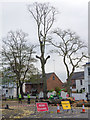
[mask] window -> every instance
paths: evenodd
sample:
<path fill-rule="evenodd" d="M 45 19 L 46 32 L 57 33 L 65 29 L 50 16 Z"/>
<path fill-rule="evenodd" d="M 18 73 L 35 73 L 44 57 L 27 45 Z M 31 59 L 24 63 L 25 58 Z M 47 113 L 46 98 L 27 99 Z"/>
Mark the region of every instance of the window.
<path fill-rule="evenodd" d="M 55 80 L 55 77 L 53 75 L 53 80 Z"/>
<path fill-rule="evenodd" d="M 90 67 L 88 67 L 88 75 L 90 75 Z"/>
<path fill-rule="evenodd" d="M 6 93 L 8 93 L 8 90 L 6 90 Z"/>
<path fill-rule="evenodd" d="M 80 85 L 82 85 L 82 80 L 80 80 Z"/>

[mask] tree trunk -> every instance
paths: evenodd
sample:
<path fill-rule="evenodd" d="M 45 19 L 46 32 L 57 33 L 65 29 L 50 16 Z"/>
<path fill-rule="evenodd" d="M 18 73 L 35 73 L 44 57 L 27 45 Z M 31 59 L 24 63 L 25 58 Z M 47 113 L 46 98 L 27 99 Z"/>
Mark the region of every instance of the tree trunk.
<path fill-rule="evenodd" d="M 18 99 L 19 91 L 19 86 L 17 84 L 17 97 Z"/>
<path fill-rule="evenodd" d="M 69 95 L 70 97 L 70 86 L 67 82 L 67 92 Z"/>
<path fill-rule="evenodd" d="M 73 76 L 69 76 L 68 78 L 67 85 L 67 92 L 69 95 L 70 97 L 71 89 L 70 91 L 71 81 L 71 77 Z"/>
<path fill-rule="evenodd" d="M 22 96 L 23 99 L 23 83 L 20 83 L 20 93 Z"/>
<path fill-rule="evenodd" d="M 45 72 L 45 66 L 46 65 L 42 64 L 42 75 L 43 83 L 43 87 L 44 97 L 46 100 L 47 96 L 47 84 Z"/>
<path fill-rule="evenodd" d="M 42 73 L 43 85 L 44 98 L 46 99 L 47 97 L 47 85 L 45 72 L 45 59 L 44 58 L 45 46 L 41 46 L 41 63 Z M 44 48 L 43 49 L 43 47 L 44 47 Z"/>

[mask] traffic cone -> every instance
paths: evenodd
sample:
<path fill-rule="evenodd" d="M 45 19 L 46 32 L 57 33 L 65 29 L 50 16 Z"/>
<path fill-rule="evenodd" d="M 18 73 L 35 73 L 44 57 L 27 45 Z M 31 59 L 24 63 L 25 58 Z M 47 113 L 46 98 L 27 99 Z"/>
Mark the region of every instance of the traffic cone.
<path fill-rule="evenodd" d="M 83 103 L 82 109 L 82 113 L 85 113 L 85 110 L 84 105 Z"/>
<path fill-rule="evenodd" d="M 60 113 L 59 103 L 58 105 L 57 103 L 57 113 Z"/>

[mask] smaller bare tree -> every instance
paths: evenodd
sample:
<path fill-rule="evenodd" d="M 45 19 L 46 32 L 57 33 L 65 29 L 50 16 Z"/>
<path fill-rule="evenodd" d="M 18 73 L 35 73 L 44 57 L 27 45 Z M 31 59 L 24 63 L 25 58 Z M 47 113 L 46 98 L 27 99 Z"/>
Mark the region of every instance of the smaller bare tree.
<path fill-rule="evenodd" d="M 64 65 L 65 65 L 67 74 L 67 90 L 70 96 L 70 90 L 71 78 L 76 68 L 78 68 L 82 61 L 87 57 L 85 53 L 85 48 L 87 48 L 87 47 L 84 42 L 81 41 L 79 36 L 77 36 L 75 32 L 71 32 L 70 30 L 62 30 L 58 28 L 58 29 L 55 30 L 51 33 L 53 33 L 59 38 L 55 38 L 55 41 L 52 40 L 52 38 L 50 38 L 49 42 L 58 49 L 53 51 L 57 53 L 61 56 L 62 56 Z M 60 41 L 56 42 L 56 40 L 57 39 Z"/>
<path fill-rule="evenodd" d="M 2 40 L 3 44 L 2 51 L 2 61 L 3 61 L 2 63 L 4 67 L 10 67 L 16 76 L 16 80 L 15 80 L 17 87 L 17 96 L 18 94 L 18 90 L 20 87 L 20 93 L 23 94 L 23 88 L 22 90 L 23 84 L 25 82 L 27 74 L 29 73 L 30 76 L 30 71 L 31 73 L 34 68 L 33 62 L 36 62 L 36 60 L 33 56 L 33 55 L 35 52 L 34 50 L 35 46 L 33 45 L 27 44 L 27 40 L 28 34 L 25 33 L 21 30 L 18 31 L 14 32 L 12 31 L 8 32 L 8 34 L 6 38 Z"/>

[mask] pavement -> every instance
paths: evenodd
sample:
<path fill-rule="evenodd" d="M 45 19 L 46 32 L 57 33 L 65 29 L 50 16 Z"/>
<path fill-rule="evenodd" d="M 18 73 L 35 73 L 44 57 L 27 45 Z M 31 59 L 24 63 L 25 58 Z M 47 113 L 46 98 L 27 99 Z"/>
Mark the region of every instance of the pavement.
<path fill-rule="evenodd" d="M 60 107 L 60 113 L 57 113 L 57 106 L 53 106 L 49 105 L 48 108 L 49 106 L 49 111 L 47 112 L 37 112 L 37 110 L 35 104 L 36 103 L 27 104 L 27 102 L 23 102 L 22 104 L 18 103 L 18 101 L 7 101 L 5 102 L 4 100 L 3 105 L 3 106 L 4 107 L 0 108 L 0 112 L 2 113 L 2 119 L 14 119 L 12 118 L 16 119 L 25 118 L 25 119 L 27 118 L 31 119 L 32 118 L 46 118 L 44 119 L 51 118 L 82 118 L 84 119 L 89 118 L 89 112 L 90 108 L 85 107 L 85 113 L 81 113 L 82 109 L 82 107 L 74 107 L 73 109 L 73 113 L 70 109 L 68 112 L 64 110 Z M 10 109 L 5 109 L 6 104 L 8 104 L 9 108 Z"/>

